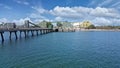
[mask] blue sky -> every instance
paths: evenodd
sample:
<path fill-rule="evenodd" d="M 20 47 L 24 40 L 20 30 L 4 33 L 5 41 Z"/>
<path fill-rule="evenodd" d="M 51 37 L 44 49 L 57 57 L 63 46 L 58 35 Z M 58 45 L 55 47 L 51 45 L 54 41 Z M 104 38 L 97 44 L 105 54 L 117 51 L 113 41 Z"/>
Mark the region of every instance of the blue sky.
<path fill-rule="evenodd" d="M 0 22 L 17 22 L 17 24 L 23 24 L 20 22 L 22 22 L 27 19 L 32 21 L 34 22 L 43 21 L 41 20 L 56 21 L 64 21 L 77 22 L 81 22 L 85 20 L 88 20 L 92 22 L 93 24 L 98 25 L 120 25 L 120 1 L 118 0 L 0 0 Z"/>

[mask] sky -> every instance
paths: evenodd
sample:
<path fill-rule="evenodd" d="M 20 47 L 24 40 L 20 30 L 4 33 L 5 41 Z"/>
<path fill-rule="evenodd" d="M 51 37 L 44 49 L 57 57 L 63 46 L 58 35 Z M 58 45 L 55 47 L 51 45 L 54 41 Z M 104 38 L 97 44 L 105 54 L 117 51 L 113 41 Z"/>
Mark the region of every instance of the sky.
<path fill-rule="evenodd" d="M 29 20 L 35 23 L 38 22 L 45 20 L 48 21 L 62 21 L 75 22 L 79 22 L 86 21 L 87 20 L 91 22 L 95 25 L 111 25 L 115 26 L 120 25 L 120 0 L 0 0 L 0 22 L 14 22 L 19 25 L 24 23 L 24 20 Z"/>

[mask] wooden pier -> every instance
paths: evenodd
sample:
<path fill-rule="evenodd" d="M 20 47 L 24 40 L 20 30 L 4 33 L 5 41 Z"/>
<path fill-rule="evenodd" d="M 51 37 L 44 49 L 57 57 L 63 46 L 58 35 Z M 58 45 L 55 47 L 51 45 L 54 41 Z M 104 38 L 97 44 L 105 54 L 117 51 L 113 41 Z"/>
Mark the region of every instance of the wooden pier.
<path fill-rule="evenodd" d="M 17 32 L 20 32 L 20 36 L 21 38 L 21 34 L 23 31 L 25 38 L 29 36 L 28 35 L 30 32 L 32 36 L 34 36 L 34 32 L 36 32 L 36 35 L 39 35 L 39 33 L 42 34 L 46 34 L 54 31 L 52 30 L 54 29 L 42 28 L 0 28 L 0 33 L 2 41 L 3 43 L 4 41 L 4 34 L 5 32 L 9 32 L 9 38 L 11 41 L 12 37 L 11 39 L 13 32 L 15 36 L 15 39 L 19 39 L 18 38 Z"/>

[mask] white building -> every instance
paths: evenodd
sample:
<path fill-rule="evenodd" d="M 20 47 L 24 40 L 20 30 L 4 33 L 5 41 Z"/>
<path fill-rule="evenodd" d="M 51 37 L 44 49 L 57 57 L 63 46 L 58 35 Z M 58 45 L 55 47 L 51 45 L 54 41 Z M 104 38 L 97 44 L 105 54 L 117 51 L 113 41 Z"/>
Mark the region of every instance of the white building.
<path fill-rule="evenodd" d="M 80 27 L 80 23 L 82 22 L 77 22 L 72 24 L 74 28 L 75 29 L 79 29 Z"/>

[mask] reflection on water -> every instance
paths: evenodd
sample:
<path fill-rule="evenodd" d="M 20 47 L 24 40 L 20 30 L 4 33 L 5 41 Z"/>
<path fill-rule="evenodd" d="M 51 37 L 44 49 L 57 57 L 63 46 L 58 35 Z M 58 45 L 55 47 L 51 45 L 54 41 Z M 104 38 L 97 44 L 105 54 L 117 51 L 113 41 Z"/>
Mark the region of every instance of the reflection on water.
<path fill-rule="evenodd" d="M 36 36 L 32 37 L 30 36 L 27 38 L 22 37 L 17 40 L 14 39 L 10 41 L 8 40 L 7 40 L 3 43 L 0 44 L 0 68 L 120 68 L 120 64 L 119 66 L 120 60 L 119 62 L 120 56 L 120 41 L 119 43 L 120 37 L 120 32 L 67 32 L 61 33 L 63 32 L 59 32 L 57 33 L 51 33 L 49 34 Z"/>

